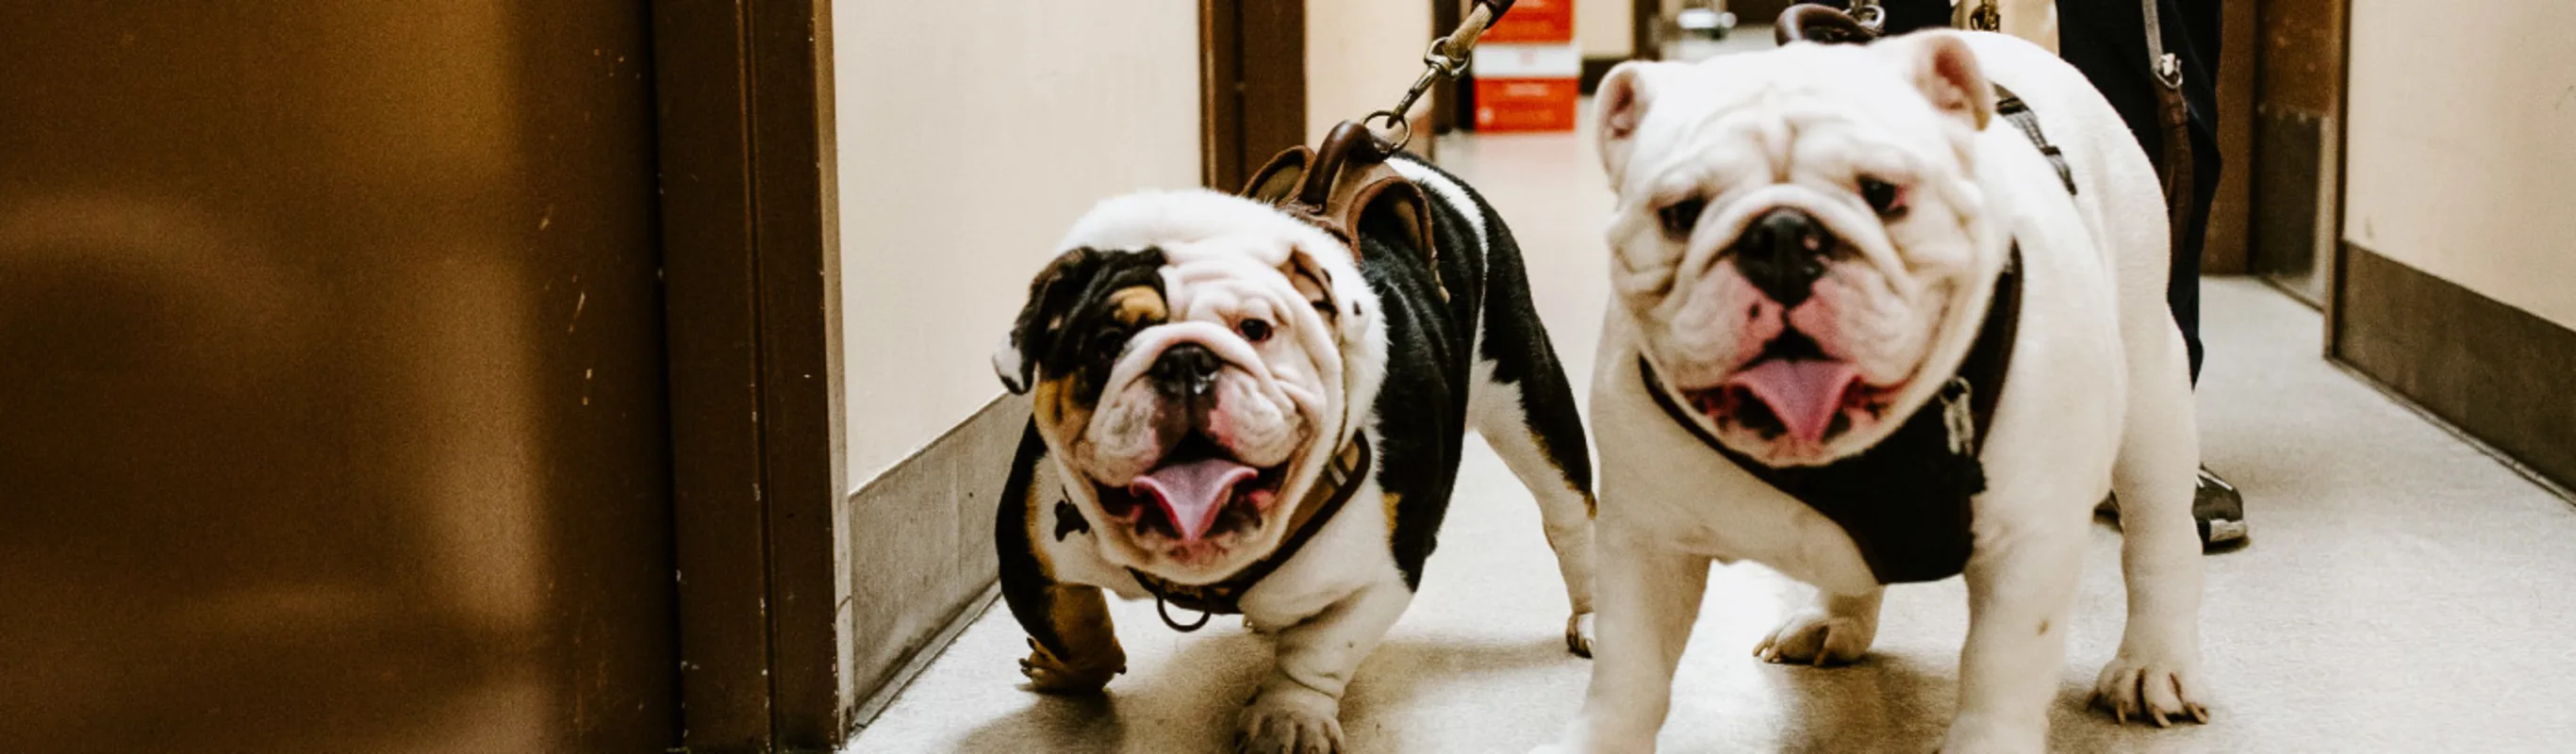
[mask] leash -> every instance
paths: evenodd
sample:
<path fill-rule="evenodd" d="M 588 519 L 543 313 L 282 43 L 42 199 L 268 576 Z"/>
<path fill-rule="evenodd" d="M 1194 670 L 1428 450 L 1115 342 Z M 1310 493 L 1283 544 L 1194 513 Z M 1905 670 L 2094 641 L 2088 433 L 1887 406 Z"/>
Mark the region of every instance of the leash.
<path fill-rule="evenodd" d="M 1877 0 L 1849 0 L 1850 8 L 1848 16 L 1874 37 L 1883 31 L 1885 20 L 1885 12 Z"/>
<path fill-rule="evenodd" d="M 2156 81 L 2162 147 L 2157 166 L 2168 210 L 2169 254 L 2179 255 L 2189 248 L 2186 237 L 2194 196 L 2194 160 L 2188 103 L 2182 89 L 2184 74 L 2179 58 L 2164 47 L 2158 0 L 2142 0 L 2143 21 L 2151 71 Z"/>
<path fill-rule="evenodd" d="M 1843 11 L 1811 2 L 1795 4 L 1785 11 L 1775 28 L 1776 40 L 1782 44 L 1800 40 L 1830 43 L 1871 41 L 1884 33 L 1886 14 L 1879 0 L 1849 0 L 1850 10 Z M 1967 29 L 2000 33 L 2002 18 L 1997 0 L 1976 0 L 1977 5 L 1966 17 Z M 1842 32 L 1841 27 L 1850 27 L 1860 33 Z M 1964 0 L 1949 0 L 1954 8 Z"/>
<path fill-rule="evenodd" d="M 1375 111 L 1357 121 L 1364 126 L 1374 123 L 1384 123 L 1378 134 L 1397 149 L 1404 148 L 1412 134 L 1410 124 L 1405 115 L 1429 89 L 1442 81 L 1456 78 L 1468 69 L 1473 49 L 1483 34 L 1511 8 L 1516 0 L 1477 0 L 1460 25 L 1449 34 L 1432 42 L 1423 58 L 1426 69 L 1391 109 Z"/>

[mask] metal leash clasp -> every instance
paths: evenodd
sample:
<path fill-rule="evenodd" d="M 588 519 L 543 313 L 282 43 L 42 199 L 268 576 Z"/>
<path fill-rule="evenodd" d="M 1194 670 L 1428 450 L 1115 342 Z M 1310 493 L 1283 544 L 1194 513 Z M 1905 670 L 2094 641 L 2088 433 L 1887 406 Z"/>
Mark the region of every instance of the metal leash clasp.
<path fill-rule="evenodd" d="M 1396 148 L 1401 149 L 1408 143 L 1412 134 L 1410 123 L 1405 116 L 1430 88 L 1443 80 L 1457 78 L 1469 69 L 1474 47 L 1481 36 L 1511 3 L 1503 1 L 1498 8 L 1491 2 L 1478 2 L 1459 26 L 1448 35 L 1434 40 L 1429 46 L 1423 58 L 1426 69 L 1391 109 L 1375 111 L 1362 118 L 1360 123 L 1371 128 Z"/>
<path fill-rule="evenodd" d="M 1999 32 L 2001 28 L 2001 15 L 1995 0 L 1981 0 L 1979 6 L 1970 13 L 1968 27 L 1977 31 Z"/>
<path fill-rule="evenodd" d="M 1880 33 L 1883 29 L 1885 18 L 1884 10 L 1879 4 L 1878 0 L 1850 0 L 1850 8 L 1849 15 L 1858 23 L 1873 34 Z"/>
<path fill-rule="evenodd" d="M 1942 388 L 1937 398 L 1941 405 L 1949 452 L 1955 455 L 1971 456 L 1977 453 L 1977 430 L 1974 422 L 1972 385 L 1963 377 L 1954 375 Z"/>

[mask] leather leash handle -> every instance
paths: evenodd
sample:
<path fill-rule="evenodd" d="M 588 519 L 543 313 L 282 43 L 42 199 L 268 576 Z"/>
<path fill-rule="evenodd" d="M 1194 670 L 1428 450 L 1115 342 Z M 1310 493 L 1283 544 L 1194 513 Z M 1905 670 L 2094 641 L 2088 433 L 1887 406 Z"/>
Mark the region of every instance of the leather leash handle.
<path fill-rule="evenodd" d="M 1803 41 L 1825 44 L 1866 43 L 1878 38 L 1878 34 L 1844 11 L 1827 6 L 1808 3 L 1793 4 L 1782 13 L 1775 24 L 1775 43 L 1782 45 Z"/>
<path fill-rule="evenodd" d="M 1461 23 L 1460 27 L 1450 36 L 1453 51 L 1461 55 L 1473 48 L 1483 33 L 1487 31 L 1509 11 L 1515 0 L 1478 0 Z"/>

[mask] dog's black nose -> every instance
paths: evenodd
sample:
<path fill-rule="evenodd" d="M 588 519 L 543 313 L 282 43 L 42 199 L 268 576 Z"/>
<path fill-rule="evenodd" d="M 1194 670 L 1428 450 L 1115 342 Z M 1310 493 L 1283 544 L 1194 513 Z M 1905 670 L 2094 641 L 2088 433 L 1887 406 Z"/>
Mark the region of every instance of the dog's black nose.
<path fill-rule="evenodd" d="M 1826 273 L 1826 257 L 1834 248 L 1837 239 L 1808 212 L 1792 208 L 1779 208 L 1770 211 L 1754 221 L 1732 246 L 1736 267 L 1759 290 L 1785 307 L 1795 308 L 1809 297 L 1814 283 Z"/>
<path fill-rule="evenodd" d="M 1149 377 L 1160 391 L 1176 397 L 1191 397 L 1206 394 L 1224 363 L 1215 353 L 1204 345 L 1196 343 L 1184 343 L 1166 349 L 1149 369 Z"/>

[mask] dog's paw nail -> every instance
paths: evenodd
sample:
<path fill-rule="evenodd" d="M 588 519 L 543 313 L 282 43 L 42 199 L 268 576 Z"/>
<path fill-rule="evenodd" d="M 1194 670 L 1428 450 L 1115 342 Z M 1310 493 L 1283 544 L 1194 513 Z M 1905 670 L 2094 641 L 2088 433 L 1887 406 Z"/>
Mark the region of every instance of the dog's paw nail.
<path fill-rule="evenodd" d="M 2200 692 L 2191 663 L 2171 660 L 2143 660 L 2123 655 L 2105 668 L 2097 679 L 2096 696 L 2113 714 L 2116 721 L 2125 726 L 2131 719 L 2160 728 L 2168 728 L 2179 722 L 2207 723 L 2209 711 L 2199 700 Z"/>
<path fill-rule="evenodd" d="M 1338 703 L 1331 698 L 1315 692 L 1269 690 L 1257 695 L 1247 706 L 1237 733 L 1237 751 L 1261 754 L 1303 754 L 1307 752 L 1341 752 L 1344 747 L 1342 730 L 1337 719 Z"/>

